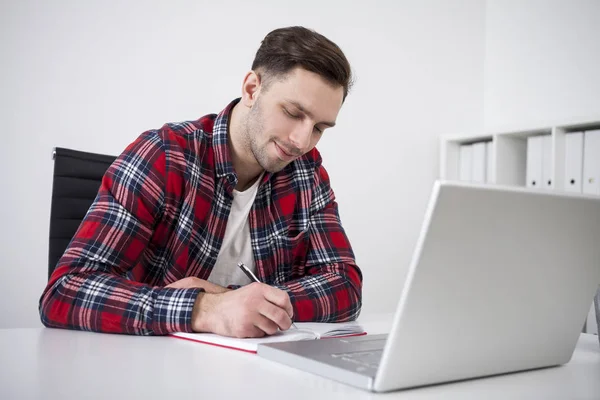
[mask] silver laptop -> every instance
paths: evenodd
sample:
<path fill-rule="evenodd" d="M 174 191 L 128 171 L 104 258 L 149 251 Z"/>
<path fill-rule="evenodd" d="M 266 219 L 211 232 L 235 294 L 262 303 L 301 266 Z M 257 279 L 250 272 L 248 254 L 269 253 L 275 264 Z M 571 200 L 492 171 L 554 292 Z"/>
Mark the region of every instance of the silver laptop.
<path fill-rule="evenodd" d="M 369 335 L 361 337 L 267 344 L 258 346 L 258 354 L 262 357 L 369 390 L 381 392 L 564 364 L 570 360 L 600 279 L 600 198 L 589 196 L 488 185 L 436 182 L 393 322 L 389 336 Z"/>

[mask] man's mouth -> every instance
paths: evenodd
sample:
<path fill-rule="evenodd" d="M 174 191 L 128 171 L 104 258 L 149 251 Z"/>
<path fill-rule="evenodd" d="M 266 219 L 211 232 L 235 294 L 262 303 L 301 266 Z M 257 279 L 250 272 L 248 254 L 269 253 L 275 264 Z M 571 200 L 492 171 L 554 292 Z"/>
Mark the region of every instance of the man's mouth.
<path fill-rule="evenodd" d="M 296 155 L 292 154 L 294 153 L 287 150 L 275 142 L 274 141 L 277 151 L 278 149 L 279 157 L 284 161 L 290 161 L 296 157 Z"/>

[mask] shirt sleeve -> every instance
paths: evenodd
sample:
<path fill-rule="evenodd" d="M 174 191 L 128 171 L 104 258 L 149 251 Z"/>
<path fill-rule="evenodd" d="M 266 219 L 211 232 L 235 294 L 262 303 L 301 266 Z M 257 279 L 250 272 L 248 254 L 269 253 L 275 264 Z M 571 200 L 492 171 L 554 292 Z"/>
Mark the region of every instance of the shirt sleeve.
<path fill-rule="evenodd" d="M 309 225 L 309 240 L 306 257 L 305 276 L 276 286 L 289 294 L 294 311 L 294 321 L 335 322 L 354 321 L 360 313 L 362 293 L 362 273 L 356 264 L 353 251 L 341 223 L 337 204 L 325 168 L 319 165 L 315 173 L 315 189 L 311 206 L 311 215 Z"/>
<path fill-rule="evenodd" d="M 168 169 L 166 153 L 158 131 L 147 131 L 127 147 L 105 173 L 98 194 L 56 267 L 40 299 L 39 309 L 41 320 L 45 326 L 102 332 L 148 335 L 181 331 L 190 332 L 192 311 L 195 300 L 201 289 L 176 289 L 156 287 L 136 282 L 131 274 L 132 269 L 140 261 L 153 233 L 153 229 L 164 210 Z"/>

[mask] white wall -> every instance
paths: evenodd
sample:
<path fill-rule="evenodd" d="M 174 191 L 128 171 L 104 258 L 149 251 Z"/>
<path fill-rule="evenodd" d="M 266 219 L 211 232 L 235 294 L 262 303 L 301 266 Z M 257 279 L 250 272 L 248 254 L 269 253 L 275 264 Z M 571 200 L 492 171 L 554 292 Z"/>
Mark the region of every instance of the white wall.
<path fill-rule="evenodd" d="M 340 114 L 337 127 L 322 140 L 320 147 L 341 207 L 341 214 L 365 277 L 363 313 L 392 310 L 398 298 L 432 184 L 438 170 L 438 135 L 444 132 L 475 131 L 483 128 L 484 1 L 472 0 L 448 2 L 444 0 L 380 1 L 306 1 L 287 4 L 279 0 L 235 1 L 159 1 L 99 2 L 22 0 L 0 4 L 0 38 L 1 70 L 0 113 L 2 124 L 0 211 L 2 217 L 0 264 L 0 328 L 40 326 L 36 303 L 45 285 L 52 168 L 51 149 L 58 146 L 116 155 L 143 130 L 161 126 L 164 122 L 191 119 L 220 110 L 240 92 L 241 81 L 263 36 L 273 28 L 295 24 L 314 28 L 338 43 L 349 57 L 357 76 L 357 84 Z"/>
<path fill-rule="evenodd" d="M 485 40 L 485 127 L 489 132 L 564 123 L 577 118 L 597 117 L 600 113 L 600 1 L 596 0 L 487 0 L 486 9 Z"/>

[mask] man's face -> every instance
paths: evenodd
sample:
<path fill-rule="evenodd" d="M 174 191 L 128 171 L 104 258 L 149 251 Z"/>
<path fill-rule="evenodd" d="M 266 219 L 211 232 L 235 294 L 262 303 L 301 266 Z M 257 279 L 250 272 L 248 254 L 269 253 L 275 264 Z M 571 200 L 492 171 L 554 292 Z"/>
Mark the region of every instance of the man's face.
<path fill-rule="evenodd" d="M 324 130 L 334 125 L 343 101 L 343 90 L 342 86 L 334 87 L 318 75 L 297 67 L 281 80 L 275 78 L 269 85 L 267 90 L 261 89 L 245 120 L 244 141 L 261 167 L 270 172 L 278 172 L 292 161 L 313 149 L 321 138 Z"/>

